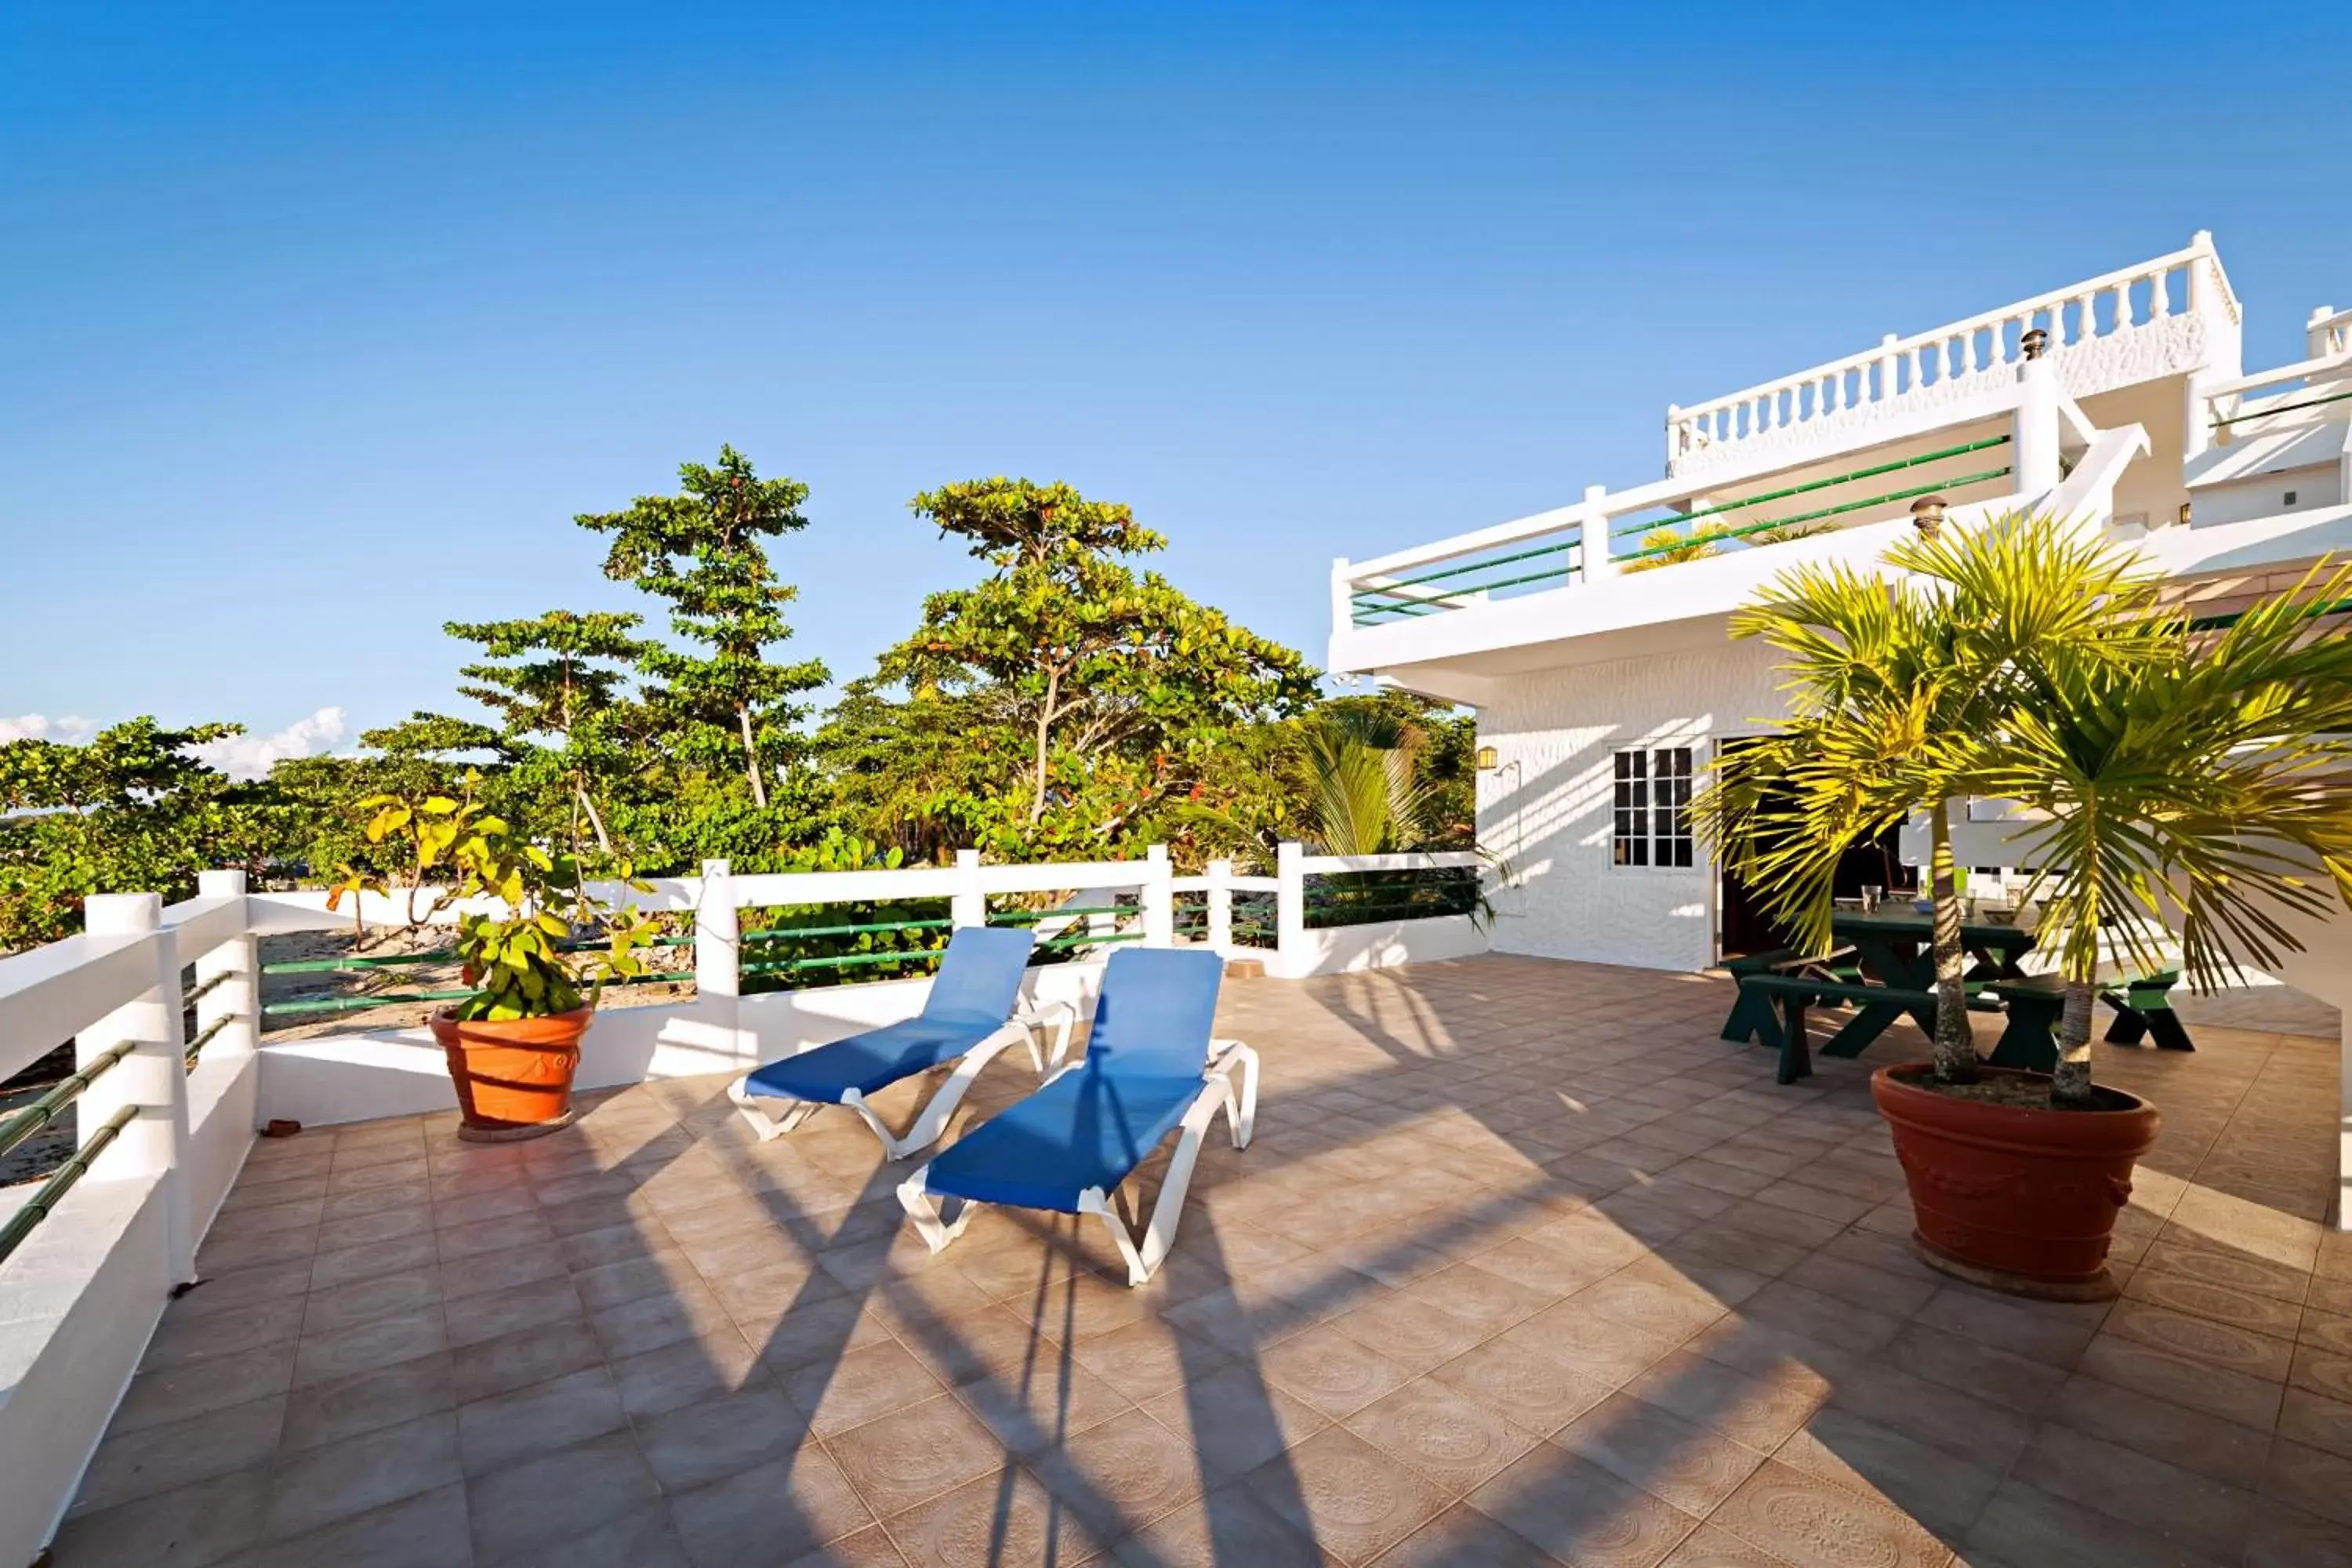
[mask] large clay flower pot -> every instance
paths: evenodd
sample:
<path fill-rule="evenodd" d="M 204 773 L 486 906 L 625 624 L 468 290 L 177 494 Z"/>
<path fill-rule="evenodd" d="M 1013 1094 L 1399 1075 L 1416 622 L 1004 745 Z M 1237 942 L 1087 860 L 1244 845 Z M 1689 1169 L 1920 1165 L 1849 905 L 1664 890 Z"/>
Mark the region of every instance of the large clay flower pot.
<path fill-rule="evenodd" d="M 584 1006 L 562 1015 L 524 1019 L 462 1022 L 446 1011 L 432 1016 L 431 1028 L 444 1049 L 463 1116 L 459 1137 L 472 1141 L 508 1141 L 539 1136 L 570 1124 L 574 1117 L 569 1097 L 580 1058 L 580 1041 L 592 1021 L 592 1010 Z"/>
<path fill-rule="evenodd" d="M 2101 1110 L 2068 1110 L 1998 1104 L 1938 1093 L 1909 1081 L 1933 1074 L 1927 1063 L 1881 1068 L 1872 1078 L 1874 1098 L 1892 1130 L 1895 1152 L 1905 1171 L 1915 1212 L 1914 1243 L 1926 1261 L 1947 1272 L 2013 1293 L 2059 1300 L 2104 1300 L 2117 1293 L 2105 1262 L 2116 1217 L 2129 1197 L 2135 1163 L 2158 1135 L 2159 1117 L 2153 1105 L 2121 1091 L 2101 1088 Z M 1982 1075 L 2048 1082 L 2045 1075 L 1987 1067 Z"/>

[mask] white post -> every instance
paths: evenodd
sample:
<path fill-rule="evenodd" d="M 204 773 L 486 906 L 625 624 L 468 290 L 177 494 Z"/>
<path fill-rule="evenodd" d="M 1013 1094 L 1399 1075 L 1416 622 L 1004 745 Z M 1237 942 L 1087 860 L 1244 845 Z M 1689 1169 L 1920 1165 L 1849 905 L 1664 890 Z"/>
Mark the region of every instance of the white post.
<path fill-rule="evenodd" d="M 1147 847 L 1146 878 L 1141 889 L 1144 946 L 1163 948 L 1172 946 L 1174 932 L 1172 872 L 1165 845 L 1154 844 Z"/>
<path fill-rule="evenodd" d="M 1589 485 L 1584 489 L 1581 510 L 1580 557 L 1582 580 L 1588 584 L 1607 579 L 1616 574 L 1616 566 L 1611 552 L 1610 522 L 1602 510 L 1607 490 L 1605 485 Z"/>
<path fill-rule="evenodd" d="M 161 898 L 155 893 L 91 895 L 85 902 L 85 931 L 89 937 L 147 937 L 153 946 L 153 984 L 130 1003 L 106 1015 L 77 1037 L 78 1067 L 127 1040 L 135 1048 L 95 1079 L 76 1102 L 79 1136 L 85 1147 L 96 1131 L 127 1106 L 137 1111 L 99 1162 L 96 1173 L 115 1178 L 157 1176 L 165 1207 L 170 1278 L 173 1286 L 194 1279 L 194 1235 L 184 1178 L 190 1137 L 181 985 L 175 936 L 161 926 Z"/>
<path fill-rule="evenodd" d="M 1331 633 L 1335 636 L 1353 628 L 1355 623 L 1352 588 L 1349 579 L 1349 560 L 1345 557 L 1335 557 L 1332 563 L 1330 586 Z"/>
<path fill-rule="evenodd" d="M 204 993 L 196 1001 L 197 1035 L 207 1038 L 198 1060 L 205 1061 L 250 1053 L 258 1047 L 260 981 L 257 938 L 248 931 L 194 958 L 194 980 Z M 247 874 L 242 868 L 200 871 L 197 889 L 200 898 L 244 898 L 247 890 Z"/>
<path fill-rule="evenodd" d="M 962 848 L 956 852 L 957 887 L 951 898 L 950 918 L 955 927 L 986 925 L 986 896 L 981 875 L 981 854 L 977 848 Z"/>
<path fill-rule="evenodd" d="M 740 984 L 740 916 L 732 888 L 730 863 L 723 858 L 703 861 L 695 912 L 694 953 L 698 1019 L 711 1027 L 732 1034 L 739 1028 Z"/>
<path fill-rule="evenodd" d="M 1670 472 L 1672 464 L 1688 450 L 1688 443 L 1684 439 L 1683 426 L 1683 414 L 1678 405 L 1669 404 L 1665 416 L 1666 458 Z"/>
<path fill-rule="evenodd" d="M 1276 873 L 1278 881 L 1276 921 L 1277 962 L 1285 977 L 1297 977 L 1307 963 L 1303 858 L 1303 847 L 1294 841 L 1284 841 L 1277 845 Z"/>
<path fill-rule="evenodd" d="M 2207 386 L 2212 378 L 2206 373 L 2193 372 L 2183 378 L 2183 459 L 2196 458 L 2209 449 L 2212 434 L 2210 422 L 2214 414 Z"/>
<path fill-rule="evenodd" d="M 1206 939 L 1209 946 L 1222 955 L 1230 956 L 1234 951 L 1232 929 L 1232 890 L 1233 862 L 1229 858 L 1211 860 L 1206 867 Z"/>
<path fill-rule="evenodd" d="M 2045 346 L 2040 353 L 2030 353 L 2018 367 L 2020 398 L 2012 417 L 2012 476 L 2020 494 L 2031 500 L 2045 497 L 2060 483 L 2059 447 L 2060 419 L 2055 370 Z"/>

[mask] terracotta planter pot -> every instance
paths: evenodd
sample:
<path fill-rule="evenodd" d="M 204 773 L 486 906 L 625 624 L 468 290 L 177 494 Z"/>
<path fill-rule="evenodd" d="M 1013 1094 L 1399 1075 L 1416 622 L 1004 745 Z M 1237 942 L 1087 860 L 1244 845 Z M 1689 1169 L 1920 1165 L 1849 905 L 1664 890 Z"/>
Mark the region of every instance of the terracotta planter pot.
<path fill-rule="evenodd" d="M 580 1058 L 580 1041 L 593 1020 L 591 1009 L 584 1006 L 559 1016 L 513 1020 L 461 1022 L 445 1011 L 430 1020 L 433 1033 L 444 1048 L 463 1115 L 459 1137 L 472 1141 L 509 1141 L 542 1135 L 570 1124 L 573 1117 L 569 1097 Z"/>
<path fill-rule="evenodd" d="M 2077 1111 L 1991 1104 L 1939 1094 L 1903 1079 L 1933 1070 L 1926 1063 L 1879 1068 L 1871 1081 L 1877 1108 L 1889 1123 L 1915 1209 L 1914 1242 L 1925 1260 L 1945 1271 L 2010 1292 L 2059 1300 L 2104 1300 L 2117 1292 L 2105 1264 L 2116 1217 L 2129 1197 L 2136 1162 L 2156 1141 L 2161 1120 L 2153 1105 L 2120 1091 L 2103 1089 L 2116 1109 Z M 1983 1075 L 2047 1081 L 2046 1075 L 1986 1067 Z"/>

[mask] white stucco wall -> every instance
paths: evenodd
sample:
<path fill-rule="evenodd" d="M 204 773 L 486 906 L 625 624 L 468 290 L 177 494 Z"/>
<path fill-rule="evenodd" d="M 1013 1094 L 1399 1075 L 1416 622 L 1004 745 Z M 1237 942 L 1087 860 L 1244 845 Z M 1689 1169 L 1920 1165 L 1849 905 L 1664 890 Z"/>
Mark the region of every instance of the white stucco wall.
<path fill-rule="evenodd" d="M 1726 644 L 1705 651 L 1622 660 L 1499 679 L 1493 701 L 1479 710 L 1479 741 L 1496 748 L 1499 764 L 1479 778 L 1479 842 L 1506 859 L 1518 884 L 1498 892 L 1490 945 L 1498 952 L 1678 970 L 1701 969 L 1715 961 L 1717 877 L 1701 848 L 1691 868 L 1619 868 L 1611 861 L 1612 753 L 1624 748 L 1691 745 L 1695 769 L 1704 767 L 1717 737 L 1760 732 L 1783 708 L 1770 649 L 1751 643 Z"/>

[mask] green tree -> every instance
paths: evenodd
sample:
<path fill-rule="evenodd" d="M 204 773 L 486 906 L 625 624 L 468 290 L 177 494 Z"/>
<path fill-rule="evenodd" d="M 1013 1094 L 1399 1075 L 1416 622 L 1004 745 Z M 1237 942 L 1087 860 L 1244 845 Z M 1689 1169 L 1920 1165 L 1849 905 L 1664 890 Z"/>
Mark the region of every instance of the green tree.
<path fill-rule="evenodd" d="M 446 625 L 449 635 L 481 646 L 487 660 L 464 667 L 459 691 L 499 715 L 498 742 L 519 775 L 515 784 L 562 801 L 574 858 L 583 856 L 583 821 L 606 860 L 615 848 L 599 802 L 613 778 L 636 766 L 631 720 L 635 710 L 623 697 L 627 666 L 645 656 L 651 646 L 631 635 L 642 618 L 626 613 L 556 611 L 528 619 Z"/>
<path fill-rule="evenodd" d="M 1161 551 L 1166 540 L 1138 523 L 1126 505 L 1088 500 L 1069 485 L 997 478 L 950 485 L 914 497 L 914 511 L 960 538 L 992 572 L 978 585 L 929 595 L 919 630 L 883 656 L 879 672 L 919 698 L 932 692 L 968 699 L 999 728 L 1021 735 L 1021 776 L 1003 777 L 991 803 L 997 838 L 1008 847 L 1034 849 L 1060 837 L 1117 837 L 1184 781 L 1183 758 L 1234 727 L 1310 701 L 1315 676 L 1296 652 L 1258 637 L 1188 597 L 1156 573 L 1139 573 L 1122 559 Z"/>
<path fill-rule="evenodd" d="M 236 725 L 211 723 L 170 730 L 145 716 L 106 728 L 83 744 L 26 738 L 0 744 L 0 951 L 19 949 L 69 935 L 79 928 L 81 900 L 93 892 L 153 890 L 173 900 L 193 896 L 197 872 L 209 867 L 244 865 L 258 869 L 270 833 L 256 790 L 234 783 L 194 753 L 198 746 L 242 732 Z"/>
<path fill-rule="evenodd" d="M 764 543 L 808 526 L 800 510 L 808 488 L 792 479 L 760 479 L 747 457 L 723 445 L 716 466 L 681 465 L 682 495 L 640 497 L 625 511 L 578 516 L 580 526 L 614 536 L 604 568 L 607 577 L 625 581 L 670 604 L 672 632 L 701 652 L 649 643 L 638 659 L 648 684 L 643 695 L 673 751 L 694 765 L 740 772 L 753 805 L 765 809 L 775 773 L 793 749 L 793 727 L 807 711 L 793 700 L 830 679 L 821 660 L 772 664 L 768 652 L 792 635 L 782 610 L 796 591 L 777 580 Z"/>

